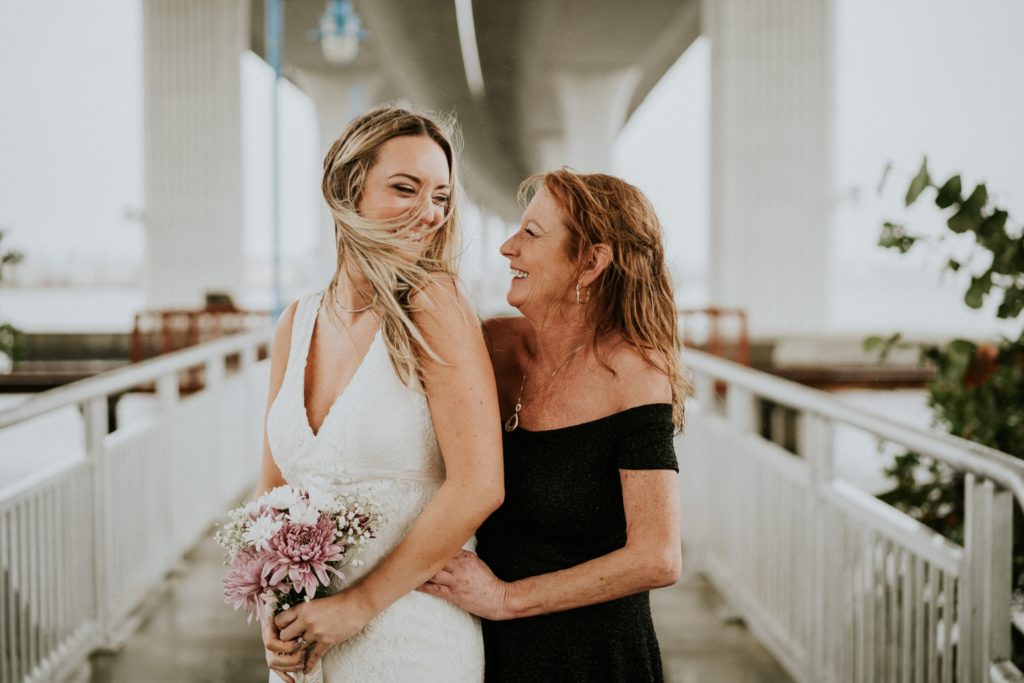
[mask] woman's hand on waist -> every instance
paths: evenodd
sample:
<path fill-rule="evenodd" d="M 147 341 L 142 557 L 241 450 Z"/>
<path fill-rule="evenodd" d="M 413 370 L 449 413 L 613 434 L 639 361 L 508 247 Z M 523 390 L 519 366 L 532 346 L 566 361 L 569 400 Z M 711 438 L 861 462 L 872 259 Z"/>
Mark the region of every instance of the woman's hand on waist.
<path fill-rule="evenodd" d="M 486 564 L 473 552 L 460 550 L 447 565 L 432 578 L 416 590 L 442 598 L 466 611 L 486 619 L 495 621 L 514 618 L 515 614 L 511 607 L 511 599 L 514 593 L 514 584 L 503 581 L 497 578 Z"/>

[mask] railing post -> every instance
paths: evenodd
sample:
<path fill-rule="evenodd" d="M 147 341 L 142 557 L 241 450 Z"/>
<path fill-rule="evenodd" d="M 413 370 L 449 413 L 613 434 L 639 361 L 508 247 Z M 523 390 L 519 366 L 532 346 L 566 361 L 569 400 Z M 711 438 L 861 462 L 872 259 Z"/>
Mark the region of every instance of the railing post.
<path fill-rule="evenodd" d="M 206 361 L 204 365 L 204 389 L 210 389 L 218 387 L 224 380 L 226 369 L 225 356 L 219 355 Z"/>
<path fill-rule="evenodd" d="M 211 436 L 218 451 L 223 454 L 219 461 L 219 467 L 216 475 L 217 481 L 217 495 L 221 498 L 210 506 L 214 508 L 227 501 L 233 493 L 231 480 L 233 474 L 238 475 L 234 471 L 238 466 L 236 455 L 238 450 L 232 443 L 234 439 L 223 429 Z M 215 392 L 219 399 L 214 410 L 220 414 L 219 422 L 226 425 L 225 418 L 235 407 L 225 404 L 223 389 L 226 373 L 226 356 L 218 355 L 207 360 L 204 366 L 204 391 L 209 392 Z"/>
<path fill-rule="evenodd" d="M 971 473 L 965 476 L 965 508 L 964 577 L 959 601 L 960 679 L 988 683 L 990 679 L 990 663 L 996 660 L 1009 659 L 1011 651 L 1011 632 L 1010 609 L 1012 588 L 1013 502 L 1010 492 L 998 489 L 990 480 L 980 480 Z"/>
<path fill-rule="evenodd" d="M 832 631 L 828 612 L 829 578 L 833 570 L 829 566 L 828 558 L 834 555 L 836 549 L 828 547 L 831 541 L 827 497 L 827 491 L 834 477 L 834 446 L 833 427 L 830 421 L 819 415 L 803 412 L 800 422 L 798 452 L 808 463 L 810 475 L 811 494 L 808 498 L 808 546 L 811 550 L 811 590 L 799 595 L 813 597 L 798 607 L 805 620 L 808 639 L 808 662 L 807 681 L 827 681 L 827 640 Z"/>
<path fill-rule="evenodd" d="M 161 412 L 172 410 L 179 399 L 180 394 L 177 373 L 168 373 L 160 377 L 156 382 L 156 394 Z"/>
<path fill-rule="evenodd" d="M 720 407 L 716 393 L 715 381 L 711 376 L 705 373 L 701 373 L 695 372 L 693 381 L 694 385 L 695 395 L 701 407 L 701 411 L 710 414 L 720 414 Z"/>
<path fill-rule="evenodd" d="M 169 541 L 163 545 L 165 552 L 165 566 L 172 566 L 176 561 L 180 550 L 177 529 L 174 516 L 175 483 L 177 479 L 174 475 L 177 455 L 173 446 L 176 436 L 171 426 L 172 421 L 170 417 L 175 409 L 180 396 L 178 372 L 171 372 L 160 376 L 156 381 L 156 396 L 161 418 L 160 429 L 164 430 L 164 443 L 169 457 L 163 458 L 165 468 L 160 488 L 162 500 L 162 519 L 165 536 Z"/>
<path fill-rule="evenodd" d="M 726 397 L 726 417 L 729 423 L 744 433 L 750 432 L 760 435 L 760 420 L 757 409 L 757 399 L 750 390 L 734 385 L 730 385 L 727 390 Z"/>
<path fill-rule="evenodd" d="M 107 396 L 93 396 L 81 405 L 84 422 L 86 457 L 92 461 L 92 484 L 93 568 L 94 604 L 99 633 L 98 641 L 101 647 L 107 648 L 112 645 L 112 626 L 109 613 L 110 599 L 108 584 L 110 553 L 109 527 L 107 514 L 109 494 L 107 483 L 108 475 L 107 460 L 104 453 L 104 443 L 108 430 L 108 409 Z"/>
<path fill-rule="evenodd" d="M 239 353 L 240 361 L 240 371 L 245 371 L 258 361 L 258 350 L 259 344 L 255 342 L 245 346 Z"/>

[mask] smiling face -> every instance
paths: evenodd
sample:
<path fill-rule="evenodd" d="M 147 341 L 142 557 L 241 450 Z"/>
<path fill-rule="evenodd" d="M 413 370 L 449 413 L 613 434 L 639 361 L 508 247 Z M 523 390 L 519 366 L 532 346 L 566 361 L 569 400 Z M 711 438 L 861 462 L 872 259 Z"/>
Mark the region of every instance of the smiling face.
<path fill-rule="evenodd" d="M 391 138 L 377 149 L 376 160 L 367 173 L 360 197 L 358 212 L 366 218 L 380 220 L 394 219 L 409 213 L 413 218 L 410 248 L 419 254 L 433 236 L 433 230 L 444 221 L 450 197 L 450 171 L 446 155 L 440 146 L 428 136 L 406 136 Z"/>
<path fill-rule="evenodd" d="M 542 314 L 550 307 L 571 303 L 574 299 L 574 276 L 578 270 L 568 254 L 569 233 L 566 227 L 561 209 L 550 193 L 542 187 L 531 200 L 524 213 L 520 227 L 501 247 L 501 254 L 509 259 L 512 276 L 512 281 L 507 296 L 508 303 L 525 314 L 532 310 Z"/>

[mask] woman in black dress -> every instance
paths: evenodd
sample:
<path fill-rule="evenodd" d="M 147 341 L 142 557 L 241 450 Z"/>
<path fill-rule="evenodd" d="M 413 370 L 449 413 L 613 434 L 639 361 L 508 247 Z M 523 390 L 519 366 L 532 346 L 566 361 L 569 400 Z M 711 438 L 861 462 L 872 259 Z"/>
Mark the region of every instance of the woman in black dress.
<path fill-rule="evenodd" d="M 639 190 L 609 175 L 580 175 L 564 169 L 525 180 L 522 191 L 533 194 L 519 229 L 501 248 L 513 271 L 508 300 L 523 316 L 492 319 L 485 324 L 504 419 L 505 502 L 478 531 L 478 555 L 463 551 L 422 589 L 483 617 L 487 681 L 661 681 L 660 655 L 649 609 L 649 589 L 674 584 L 680 571 L 677 470 L 672 437 L 682 426 L 686 385 L 681 373 L 673 291 L 664 260 L 661 227 L 649 203 Z"/>

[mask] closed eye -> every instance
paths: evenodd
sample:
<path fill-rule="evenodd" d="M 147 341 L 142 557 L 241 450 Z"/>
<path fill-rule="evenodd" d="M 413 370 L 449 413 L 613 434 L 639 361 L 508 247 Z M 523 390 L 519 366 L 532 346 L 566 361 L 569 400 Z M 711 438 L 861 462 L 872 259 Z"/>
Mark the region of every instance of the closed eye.
<path fill-rule="evenodd" d="M 433 201 L 435 205 L 443 207 L 447 205 L 449 201 L 449 197 L 445 195 L 438 195 L 433 197 Z"/>

